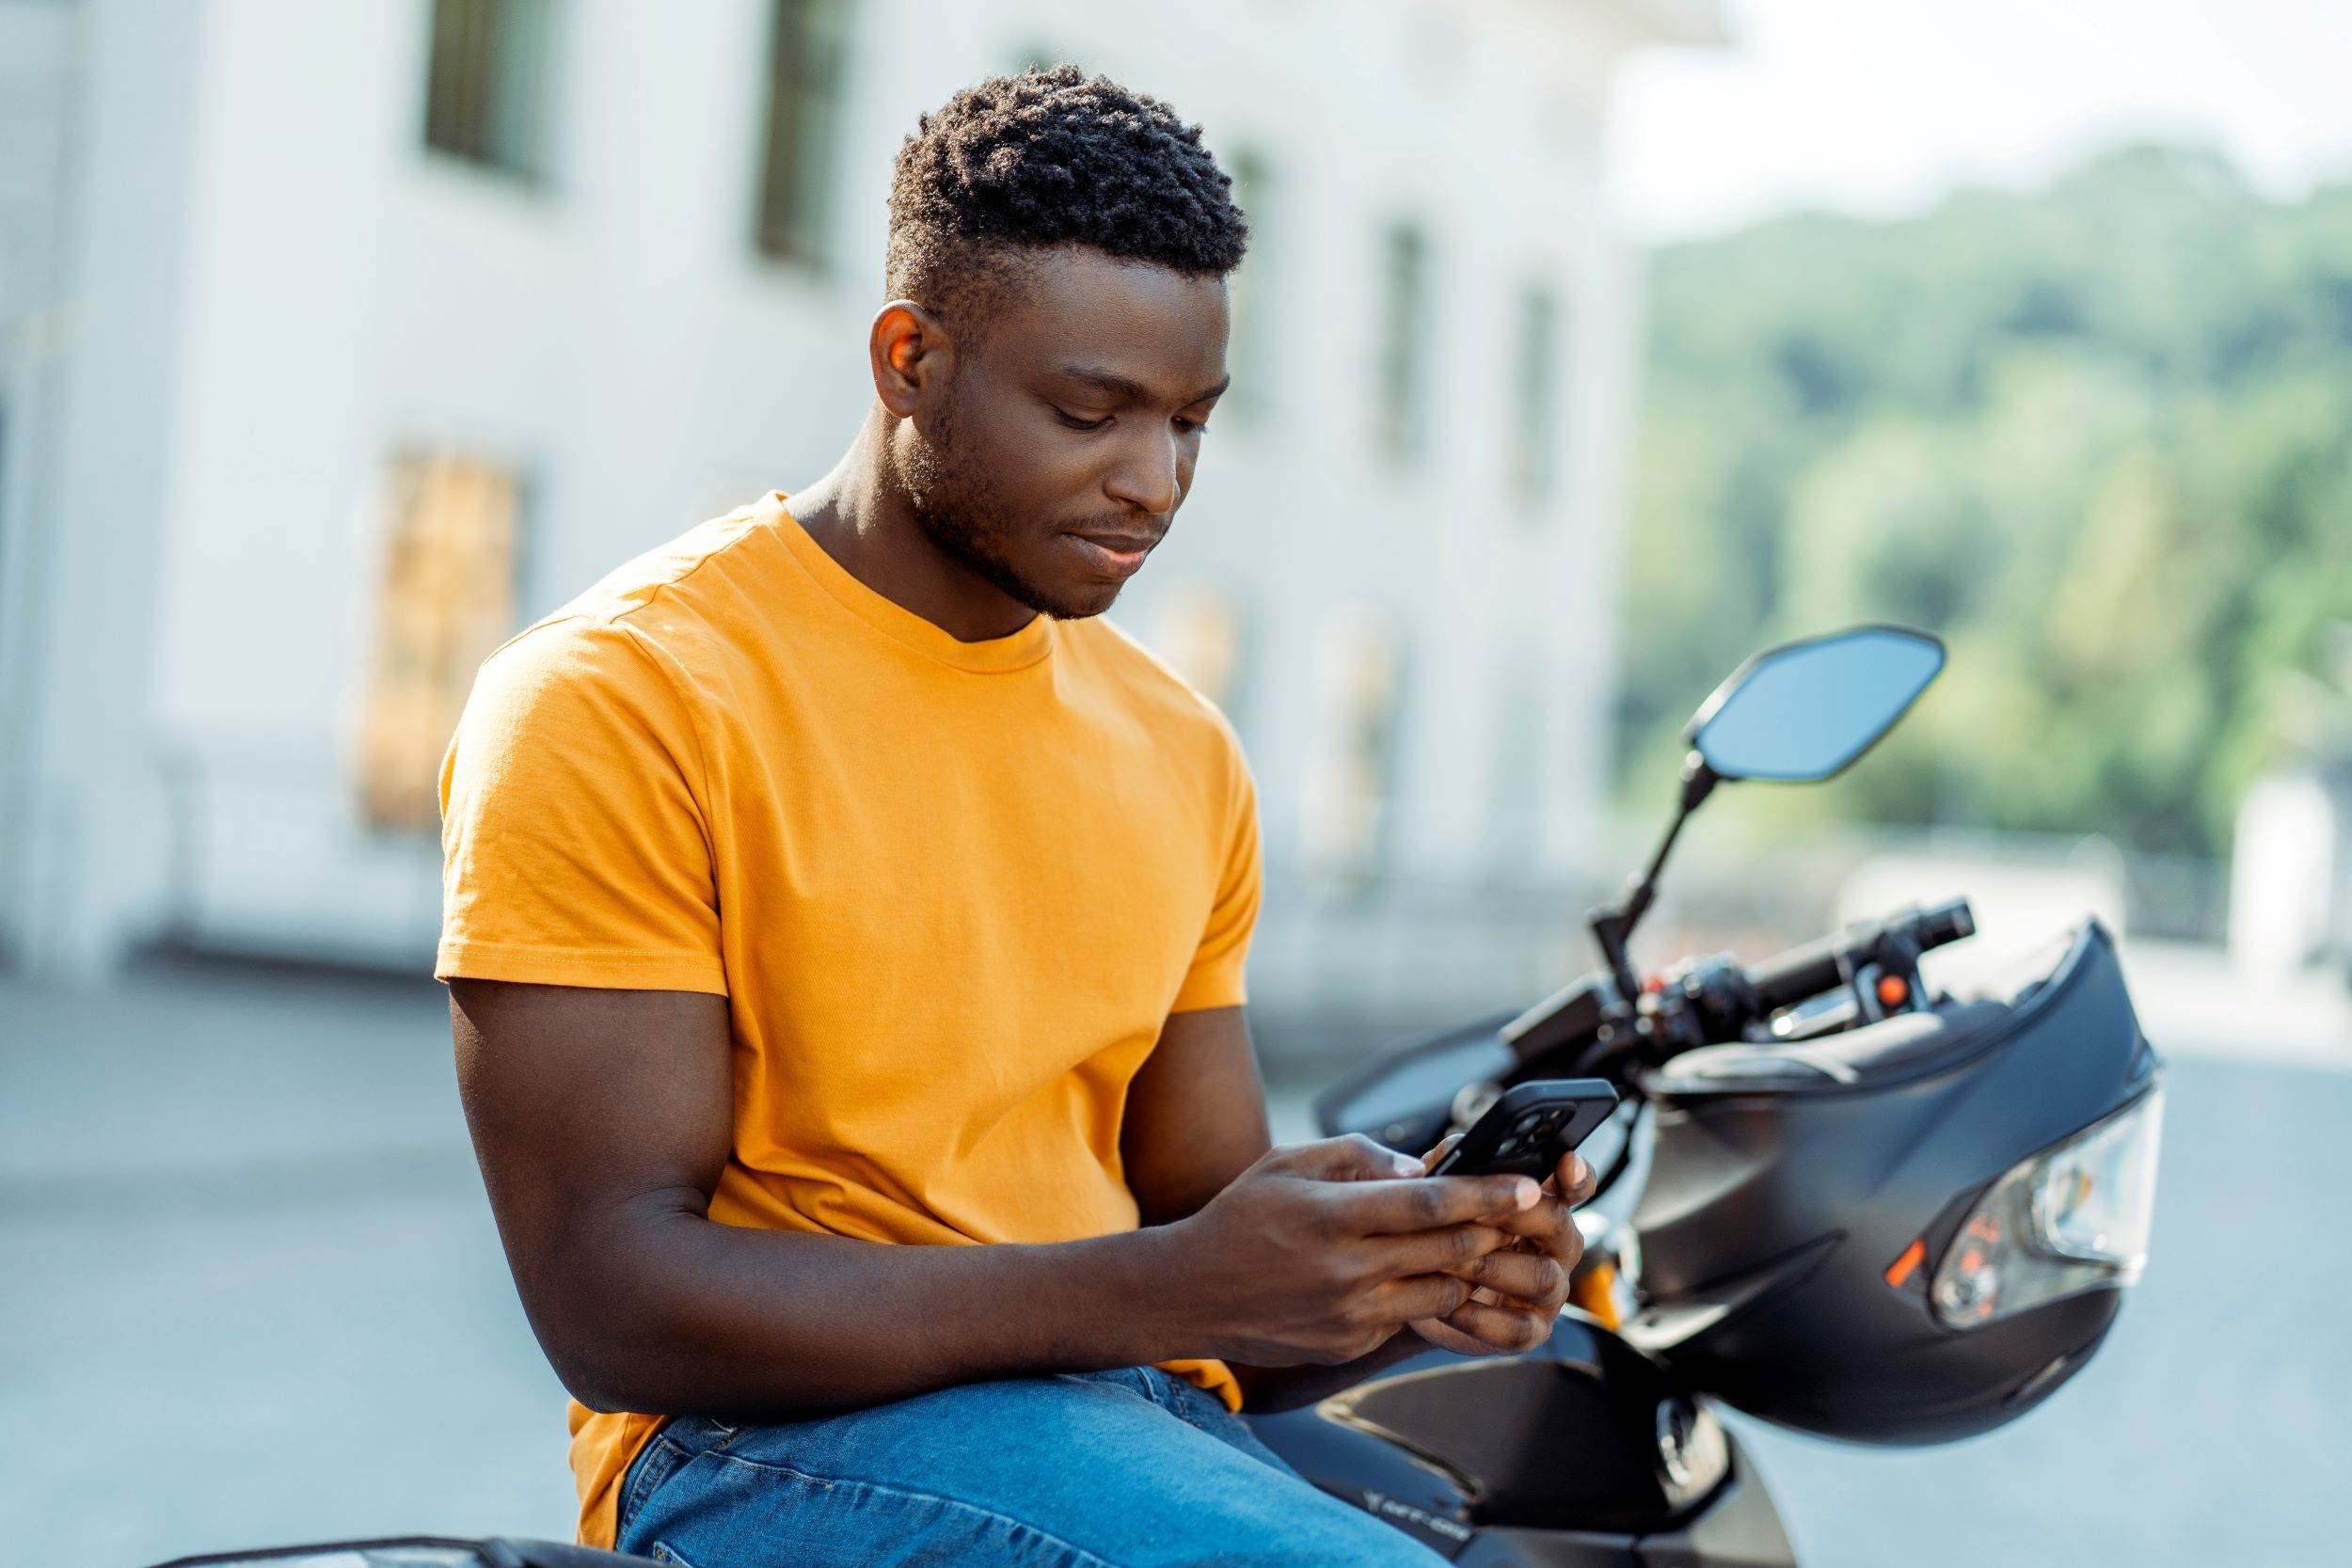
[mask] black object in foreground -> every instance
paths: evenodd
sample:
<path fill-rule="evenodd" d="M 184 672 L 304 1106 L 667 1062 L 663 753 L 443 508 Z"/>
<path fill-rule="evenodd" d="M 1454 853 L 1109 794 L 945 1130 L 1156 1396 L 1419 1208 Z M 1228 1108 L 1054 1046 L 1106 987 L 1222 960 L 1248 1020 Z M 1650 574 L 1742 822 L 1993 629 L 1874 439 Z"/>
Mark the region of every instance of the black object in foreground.
<path fill-rule="evenodd" d="M 447 1537 L 415 1536 L 318 1544 L 179 1558 L 156 1568 L 238 1568 L 265 1564 L 278 1568 L 616 1568 L 649 1563 L 650 1560 L 566 1544 L 502 1538 L 467 1540 Z"/>

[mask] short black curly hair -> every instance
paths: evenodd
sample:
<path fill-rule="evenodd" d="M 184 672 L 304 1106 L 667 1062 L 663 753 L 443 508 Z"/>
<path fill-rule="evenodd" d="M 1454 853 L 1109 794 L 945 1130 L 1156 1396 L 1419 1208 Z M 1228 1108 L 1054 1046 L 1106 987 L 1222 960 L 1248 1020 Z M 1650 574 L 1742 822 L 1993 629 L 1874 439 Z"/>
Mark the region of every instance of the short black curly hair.
<path fill-rule="evenodd" d="M 1232 197 L 1232 182 L 1201 142 L 1200 127 L 1184 123 L 1166 103 L 1068 64 L 988 78 L 957 93 L 939 110 L 923 116 L 898 153 L 889 201 L 890 224 L 885 282 L 890 297 L 914 300 L 952 321 L 975 297 L 973 286 L 1002 282 L 1021 252 L 1073 244 L 1196 275 L 1227 275 L 1241 261 L 1249 230 Z"/>

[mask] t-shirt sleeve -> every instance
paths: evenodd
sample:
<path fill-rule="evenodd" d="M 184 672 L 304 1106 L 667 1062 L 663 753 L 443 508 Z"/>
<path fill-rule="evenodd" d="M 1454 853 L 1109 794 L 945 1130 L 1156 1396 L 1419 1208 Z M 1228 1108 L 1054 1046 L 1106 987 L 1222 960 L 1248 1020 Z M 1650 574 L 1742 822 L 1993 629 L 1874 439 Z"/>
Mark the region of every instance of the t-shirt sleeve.
<path fill-rule="evenodd" d="M 499 651 L 483 666 L 444 760 L 441 778 L 445 906 L 435 975 L 614 989 L 671 990 L 726 994 L 715 879 L 699 783 L 701 752 L 691 714 L 652 653 L 618 624 L 576 618 L 534 628 Z"/>
<path fill-rule="evenodd" d="M 1170 1010 L 1184 1011 L 1240 1005 L 1246 1001 L 1245 962 L 1263 898 L 1263 869 L 1258 806 L 1254 781 L 1235 741 L 1229 734 L 1230 803 L 1218 892 L 1188 972 Z"/>

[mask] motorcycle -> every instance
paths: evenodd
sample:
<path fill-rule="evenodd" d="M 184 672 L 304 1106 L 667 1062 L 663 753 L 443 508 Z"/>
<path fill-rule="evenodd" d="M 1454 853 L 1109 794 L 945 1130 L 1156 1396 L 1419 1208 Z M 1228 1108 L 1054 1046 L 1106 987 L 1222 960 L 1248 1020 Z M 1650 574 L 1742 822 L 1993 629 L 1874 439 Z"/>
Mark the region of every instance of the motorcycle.
<path fill-rule="evenodd" d="M 2000 995 L 1954 996 L 1922 981 L 1922 955 L 1975 934 L 1964 898 L 1864 923 L 1750 969 L 1719 953 L 1639 977 L 1629 949 L 1682 825 L 1718 785 L 1732 781 L 1820 782 L 1846 769 L 1891 728 L 1943 670 L 1943 644 L 1915 629 L 1870 625 L 1760 652 L 1717 689 L 1691 721 L 1678 805 L 1645 872 L 1589 922 L 1605 967 L 1523 1011 L 1494 1015 L 1394 1049 L 1340 1079 L 1313 1101 L 1323 1134 L 1363 1133 L 1400 1150 L 1430 1149 L 1520 1082 L 1603 1077 L 1619 1090 L 1618 1114 L 1582 1147 L 1600 1189 L 1577 1216 L 1587 1244 L 1548 1345 L 1514 1357 L 1465 1357 L 1435 1347 L 1306 1410 L 1243 1415 L 1261 1439 L 1311 1482 L 1469 1568 L 1794 1568 L 1787 1531 L 1753 1462 L 1715 1412 L 1719 1404 L 1790 1429 L 1873 1444 L 1933 1444 L 2006 1425 L 2046 1400 L 2094 1355 L 2146 1261 L 2162 1111 L 2161 1061 L 2140 1031 L 2109 933 L 2089 919 Z M 439 1568 L 581 1568 L 643 1560 L 548 1543 L 417 1539 L 183 1559 L 164 1568 L 262 1563 Z"/>
<path fill-rule="evenodd" d="M 1466 1565 L 1793 1566 L 1779 1513 L 1715 1403 L 1795 1430 L 1879 1445 L 1946 1442 L 2009 1423 L 2045 1400 L 2094 1354 L 2146 1260 L 2161 1117 L 2160 1061 L 2140 1031 L 2109 933 L 2088 920 L 2002 996 L 1953 997 L 1922 982 L 1921 956 L 1975 933 L 1964 898 L 1862 924 L 1750 969 L 1716 954 L 1639 979 L 1627 949 L 1682 825 L 1719 784 L 1735 780 L 1813 782 L 1838 774 L 1886 733 L 1943 669 L 1941 642 L 1909 628 L 1873 625 L 1764 651 L 1720 686 L 1691 722 L 1678 808 L 1644 874 L 1590 925 L 1606 967 L 1521 1013 L 1488 1018 L 1391 1052 L 1332 1085 L 1313 1104 L 1320 1129 L 1418 1150 L 1471 1123 L 1503 1090 L 1531 1079 L 1604 1077 L 1620 1090 L 1619 1125 L 1586 1142 L 1601 1190 L 1578 1215 L 1588 1245 L 1548 1347 L 1516 1358 L 1468 1358 L 1435 1349 L 1306 1410 L 1248 1417 L 1258 1435 L 1310 1480 Z"/>

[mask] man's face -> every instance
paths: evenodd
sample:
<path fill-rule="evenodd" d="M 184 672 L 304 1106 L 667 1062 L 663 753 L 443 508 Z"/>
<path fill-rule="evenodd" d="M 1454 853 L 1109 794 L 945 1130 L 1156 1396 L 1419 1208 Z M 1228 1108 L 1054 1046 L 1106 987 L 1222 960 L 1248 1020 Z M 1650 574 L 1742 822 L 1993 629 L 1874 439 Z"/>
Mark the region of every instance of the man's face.
<path fill-rule="evenodd" d="M 1168 529 L 1191 483 L 1204 423 L 1224 388 L 1229 315 L 1225 282 L 1073 246 L 1025 257 L 1017 281 L 999 295 L 977 341 L 960 338 L 952 377 L 897 433 L 896 459 L 919 524 L 940 550 L 1020 604 L 1059 619 L 1090 616 L 1105 610 Z"/>

